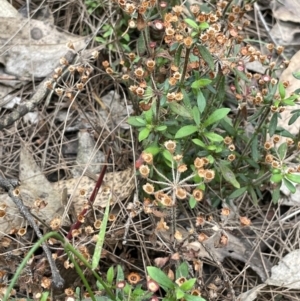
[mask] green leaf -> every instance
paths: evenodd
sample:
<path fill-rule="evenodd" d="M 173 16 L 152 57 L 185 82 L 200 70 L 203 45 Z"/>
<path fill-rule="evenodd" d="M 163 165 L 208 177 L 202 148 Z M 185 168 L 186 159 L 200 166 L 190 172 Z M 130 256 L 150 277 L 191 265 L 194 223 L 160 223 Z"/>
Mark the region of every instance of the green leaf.
<path fill-rule="evenodd" d="M 300 110 L 295 110 L 290 113 L 292 113 L 292 117 L 290 119 L 288 123 L 288 125 L 292 125 L 298 118 L 300 115 Z"/>
<path fill-rule="evenodd" d="M 205 79 L 200 79 L 195 81 L 191 84 L 191 88 L 196 89 L 202 88 L 210 84 L 212 81 L 209 79 L 203 78 Z"/>
<path fill-rule="evenodd" d="M 145 139 L 149 136 L 150 132 L 150 130 L 151 129 L 145 128 L 141 130 L 138 136 L 138 138 L 139 142 L 143 141 Z"/>
<path fill-rule="evenodd" d="M 248 189 L 248 191 L 250 195 L 251 199 L 253 203 L 253 204 L 257 205 L 258 203 L 258 201 L 256 193 L 253 187 L 251 186 L 249 186 Z"/>
<path fill-rule="evenodd" d="M 108 284 L 112 284 L 114 277 L 114 269 L 112 265 L 108 270 L 107 273 L 107 282 Z"/>
<path fill-rule="evenodd" d="M 184 297 L 185 300 L 188 301 L 207 301 L 201 297 L 187 294 L 185 294 Z"/>
<path fill-rule="evenodd" d="M 179 300 L 183 298 L 185 294 L 184 293 L 180 288 L 177 288 L 176 291 L 176 299 Z"/>
<path fill-rule="evenodd" d="M 196 126 L 190 125 L 186 125 L 188 126 L 183 126 L 183 127 L 179 129 L 175 135 L 175 139 L 178 139 L 184 137 L 189 136 L 198 131 L 198 127 Z"/>
<path fill-rule="evenodd" d="M 286 174 L 285 177 L 286 178 L 291 181 L 291 182 L 300 184 L 300 176 L 299 172 L 298 174 L 292 173 L 294 174 Z"/>
<path fill-rule="evenodd" d="M 251 155 L 253 159 L 253 160 L 257 162 L 259 158 L 258 142 L 258 138 L 259 137 L 255 136 L 252 142 L 251 147 Z"/>
<path fill-rule="evenodd" d="M 214 70 L 214 60 L 210 52 L 206 47 L 202 45 L 198 45 L 198 49 L 203 59 L 208 65 L 211 70 Z"/>
<path fill-rule="evenodd" d="M 281 174 L 272 174 L 272 177 L 271 175 L 270 181 L 276 183 L 280 183 L 282 181 L 283 177 L 283 175 Z"/>
<path fill-rule="evenodd" d="M 225 139 L 221 136 L 215 133 L 211 132 L 206 132 L 202 134 L 209 139 L 211 141 L 216 142 L 220 142 L 224 140 Z"/>
<path fill-rule="evenodd" d="M 171 111 L 180 116 L 185 117 L 191 119 L 192 117 L 190 111 L 189 111 L 183 106 L 176 102 L 172 102 L 170 104 L 169 102 L 169 106 L 171 110 Z"/>
<path fill-rule="evenodd" d="M 200 113 L 198 108 L 197 107 L 193 107 L 192 111 L 193 117 L 194 120 L 197 126 L 201 125 L 200 124 Z"/>
<path fill-rule="evenodd" d="M 272 117 L 269 124 L 269 135 L 272 137 L 275 133 L 277 127 L 278 119 L 278 114 L 280 113 L 276 112 L 275 112 Z"/>
<path fill-rule="evenodd" d="M 232 184 L 234 187 L 239 188 L 240 188 L 240 185 L 236 179 L 234 174 L 229 167 L 227 167 L 223 161 L 219 161 L 219 163 L 218 165 L 223 176 L 225 180 Z"/>
<path fill-rule="evenodd" d="M 160 147 L 155 144 L 151 145 L 144 150 L 144 152 L 148 153 L 152 153 L 150 154 L 155 155 L 159 153 L 160 151 Z"/>
<path fill-rule="evenodd" d="M 238 69 L 235 69 L 233 70 L 238 80 L 238 77 L 245 81 L 247 83 L 251 82 L 250 81 L 247 77 L 244 72 L 239 71 Z"/>
<path fill-rule="evenodd" d="M 197 203 L 196 199 L 192 196 L 191 196 L 189 200 L 189 205 L 191 209 L 195 208 L 195 207 Z"/>
<path fill-rule="evenodd" d="M 178 48 L 175 54 L 174 61 L 175 66 L 179 66 L 180 65 L 181 55 L 183 48 L 183 44 L 181 44 Z M 172 51 L 171 48 L 170 51 Z"/>
<path fill-rule="evenodd" d="M 192 139 L 193 143 L 195 143 L 195 144 L 204 148 L 207 146 L 199 139 L 195 138 L 196 139 Z"/>
<path fill-rule="evenodd" d="M 149 266 L 151 267 L 147 267 L 147 271 L 150 278 L 157 282 L 162 288 L 166 290 L 175 288 L 175 284 L 170 280 L 166 274 L 159 269 L 155 267 Z"/>
<path fill-rule="evenodd" d="M 186 291 L 191 290 L 193 288 L 196 281 L 196 280 L 197 279 L 193 278 L 191 279 L 190 279 L 184 282 L 180 287 L 181 290 Z"/>
<path fill-rule="evenodd" d="M 224 118 L 229 113 L 230 109 L 228 108 L 221 108 L 216 110 L 207 118 L 203 124 L 204 127 L 206 127 L 211 124 L 215 123 L 220 120 Z"/>
<path fill-rule="evenodd" d="M 199 26 L 198 25 L 194 20 L 187 18 L 183 20 L 186 22 L 184 23 L 186 23 L 192 28 L 198 30 Z"/>
<path fill-rule="evenodd" d="M 297 72 L 293 72 L 292 75 L 298 80 L 300 80 L 300 71 L 295 71 Z"/>
<path fill-rule="evenodd" d="M 189 268 L 186 262 L 184 262 L 179 265 L 179 266 L 176 270 L 176 279 L 180 278 L 181 277 L 186 277 L 184 278 L 188 277 L 189 272 Z"/>
<path fill-rule="evenodd" d="M 173 160 L 173 158 L 171 154 L 168 150 L 164 149 L 166 150 L 163 150 L 163 153 L 162 153 L 165 159 L 166 159 L 171 163 Z"/>
<path fill-rule="evenodd" d="M 128 124 L 133 126 L 140 127 L 145 126 L 146 124 L 145 120 L 141 119 L 143 118 L 137 117 L 132 116 L 128 118 L 127 121 Z"/>
<path fill-rule="evenodd" d="M 283 143 L 279 146 L 279 147 L 277 151 L 279 156 L 279 158 L 282 162 L 285 159 L 287 151 L 287 143 L 285 142 Z"/>
<path fill-rule="evenodd" d="M 237 198 L 246 192 L 247 188 L 248 187 L 244 187 L 240 188 L 231 193 L 228 197 L 229 199 L 233 199 Z"/>
<path fill-rule="evenodd" d="M 197 102 L 198 108 L 201 113 L 203 113 L 204 110 L 206 106 L 206 100 L 201 90 L 199 88 L 197 91 Z"/>
<path fill-rule="evenodd" d="M 162 125 L 155 127 L 155 130 L 158 131 L 164 131 L 168 128 L 167 127 L 166 125 Z"/>
<path fill-rule="evenodd" d="M 281 185 L 278 185 L 272 192 L 272 202 L 275 204 L 277 204 L 279 200 L 280 196 L 280 189 Z"/>
<path fill-rule="evenodd" d="M 278 87 L 280 96 L 283 101 L 284 97 L 285 99 L 286 91 L 284 87 L 282 82 L 280 82 Z"/>
<path fill-rule="evenodd" d="M 119 264 L 117 267 L 117 273 L 116 280 L 117 282 L 122 281 L 126 278 L 124 278 L 124 273 L 122 268 Z"/>
<path fill-rule="evenodd" d="M 283 178 L 283 182 L 284 184 L 288 189 L 291 193 L 295 193 L 296 192 L 296 188 L 293 183 L 288 180 L 285 178 Z"/>
<path fill-rule="evenodd" d="M 142 112 L 144 113 L 145 119 L 147 123 L 147 124 L 151 124 L 153 119 L 153 111 L 151 108 L 147 111 Z"/>
<path fill-rule="evenodd" d="M 202 22 L 201 24 L 200 22 L 199 28 L 200 30 L 204 30 L 209 28 L 209 24 L 206 22 Z"/>

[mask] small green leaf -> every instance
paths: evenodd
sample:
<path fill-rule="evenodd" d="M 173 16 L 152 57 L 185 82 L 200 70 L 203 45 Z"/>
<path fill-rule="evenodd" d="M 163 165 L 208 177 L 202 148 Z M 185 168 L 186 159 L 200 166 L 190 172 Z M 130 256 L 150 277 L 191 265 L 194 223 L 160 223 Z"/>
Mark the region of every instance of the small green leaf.
<path fill-rule="evenodd" d="M 147 111 L 144 111 L 145 121 L 146 119 L 147 124 L 151 124 L 153 119 L 153 110 L 151 109 Z"/>
<path fill-rule="evenodd" d="M 201 24 L 200 22 L 199 28 L 200 30 L 204 30 L 209 28 L 209 24 L 206 22 L 202 22 Z"/>
<path fill-rule="evenodd" d="M 180 287 L 181 290 L 186 291 L 191 290 L 193 287 L 196 281 L 196 280 L 197 279 L 193 278 L 191 279 L 190 279 L 184 282 Z"/>
<path fill-rule="evenodd" d="M 175 139 L 178 139 L 184 137 L 189 136 L 198 131 L 198 127 L 196 126 L 190 125 L 186 125 L 188 126 L 183 126 L 183 127 L 179 129 L 175 135 Z"/>
<path fill-rule="evenodd" d="M 195 144 L 204 148 L 207 146 L 199 139 L 195 138 L 196 139 L 192 139 L 193 143 L 195 143 Z"/>
<path fill-rule="evenodd" d="M 163 150 L 163 154 L 164 158 L 168 160 L 170 162 L 174 161 L 173 160 L 173 158 L 171 154 L 168 150 L 164 149 L 166 150 Z"/>
<path fill-rule="evenodd" d="M 191 196 L 189 200 L 189 205 L 191 209 L 194 209 L 197 203 L 196 199 L 192 196 Z"/>
<path fill-rule="evenodd" d="M 137 117 L 131 116 L 133 117 L 129 117 L 127 120 L 127 123 L 130 125 L 134 126 L 139 127 L 145 126 L 146 124 L 145 120 L 141 119 L 143 118 Z"/>
<path fill-rule="evenodd" d="M 196 81 L 194 81 L 191 85 L 191 86 L 193 89 L 197 89 L 202 88 L 208 85 L 212 82 L 210 79 L 207 79 L 203 78 L 205 79 L 200 79 Z"/>
<path fill-rule="evenodd" d="M 282 181 L 283 177 L 283 175 L 281 174 L 272 174 L 272 177 L 271 175 L 270 181 L 276 183 L 280 183 Z"/>
<path fill-rule="evenodd" d="M 198 108 L 197 107 L 193 107 L 192 111 L 193 117 L 194 120 L 197 126 L 201 125 L 200 124 L 200 113 Z"/>
<path fill-rule="evenodd" d="M 282 143 L 279 147 L 277 151 L 280 159 L 282 162 L 285 159 L 287 151 L 287 143 L 285 142 L 283 143 Z"/>
<path fill-rule="evenodd" d="M 282 82 L 280 82 L 278 88 L 280 96 L 283 101 L 284 97 L 285 99 L 286 91 L 284 87 Z"/>
<path fill-rule="evenodd" d="M 258 201 L 256 193 L 253 187 L 251 186 L 249 186 L 248 189 L 248 191 L 250 195 L 251 199 L 253 203 L 253 204 L 257 205 L 258 203 Z"/>
<path fill-rule="evenodd" d="M 295 193 L 296 192 L 296 188 L 293 183 L 288 180 L 285 178 L 283 178 L 283 182 L 284 184 L 288 189 L 291 193 Z"/>
<path fill-rule="evenodd" d="M 234 174 L 229 167 L 227 167 L 223 161 L 219 161 L 219 163 L 218 165 L 223 176 L 225 180 L 232 184 L 235 188 L 240 188 L 240 185 L 236 179 Z"/>
<path fill-rule="evenodd" d="M 150 154 L 155 155 L 159 153 L 160 151 L 160 147 L 155 144 L 154 144 L 152 145 L 151 145 L 144 150 L 145 153 L 152 153 Z"/>
<path fill-rule="evenodd" d="M 210 141 L 215 142 L 220 142 L 224 140 L 225 139 L 221 136 L 215 133 L 211 132 L 206 132 L 202 134 L 210 140 Z"/>
<path fill-rule="evenodd" d="M 214 60 L 210 52 L 206 47 L 202 45 L 198 45 L 198 49 L 203 59 L 208 65 L 211 70 L 214 70 L 215 65 L 214 64 Z"/>
<path fill-rule="evenodd" d="M 183 298 L 185 294 L 184 293 L 180 288 L 177 288 L 176 291 L 176 299 L 179 300 Z"/>
<path fill-rule="evenodd" d="M 224 118 L 229 113 L 230 109 L 228 108 L 221 108 L 216 110 L 207 118 L 203 124 L 204 127 L 206 127 L 211 124 L 215 123 L 220 120 Z"/>
<path fill-rule="evenodd" d="M 300 175 L 298 172 L 297 174 L 293 173 L 294 174 L 286 174 L 285 177 L 286 178 L 290 181 L 294 183 L 296 183 L 300 184 Z"/>
<path fill-rule="evenodd" d="M 231 193 L 228 197 L 229 199 L 233 199 L 237 198 L 246 192 L 247 188 L 248 187 L 244 187 L 240 188 Z"/>
<path fill-rule="evenodd" d="M 288 123 L 288 125 L 291 125 L 299 118 L 300 114 L 300 110 L 295 110 L 290 113 L 292 113 L 292 117 L 290 119 Z"/>
<path fill-rule="evenodd" d="M 170 105 L 169 106 L 171 110 L 171 111 L 180 116 L 184 117 L 189 118 L 191 119 L 192 117 L 190 111 L 189 111 L 183 106 L 176 102 L 172 102 L 168 104 Z"/>
<path fill-rule="evenodd" d="M 199 26 L 198 25 L 194 20 L 187 18 L 183 20 L 192 28 L 198 30 Z"/>
<path fill-rule="evenodd" d="M 186 277 L 184 278 L 188 277 L 189 272 L 189 268 L 186 262 L 184 262 L 179 265 L 179 266 L 176 270 L 176 279 L 180 278 L 181 277 Z"/>
<path fill-rule="evenodd" d="M 117 267 L 117 272 L 116 281 L 122 281 L 126 278 L 124 278 L 124 273 L 122 268 L 119 264 Z"/>
<path fill-rule="evenodd" d="M 149 266 L 151 267 L 147 267 L 147 271 L 151 279 L 152 279 L 158 283 L 162 288 L 166 290 L 171 289 L 175 287 L 175 284 L 170 280 L 166 274 L 159 269 L 155 267 Z"/>
<path fill-rule="evenodd" d="M 143 141 L 145 139 L 149 136 L 150 132 L 150 130 L 151 129 L 145 128 L 141 130 L 138 136 L 138 138 L 139 142 Z"/>
<path fill-rule="evenodd" d="M 258 142 L 258 138 L 259 137 L 255 136 L 252 142 L 251 147 L 251 155 L 253 159 L 253 160 L 257 162 L 259 158 Z"/>
<path fill-rule="evenodd" d="M 269 135 L 272 137 L 275 133 L 277 127 L 278 119 L 278 114 L 280 113 L 276 112 L 275 112 L 272 117 L 269 124 Z"/>
<path fill-rule="evenodd" d="M 300 71 L 295 71 L 297 72 L 293 72 L 292 75 L 298 80 L 300 80 Z"/>
<path fill-rule="evenodd" d="M 114 269 L 112 265 L 108 270 L 107 273 L 107 282 L 108 284 L 112 284 L 114 277 Z"/>
<path fill-rule="evenodd" d="M 158 131 L 164 131 L 168 128 L 167 127 L 166 125 L 162 125 L 155 127 L 155 130 Z"/>
<path fill-rule="evenodd" d="M 198 108 L 201 113 L 203 113 L 204 110 L 206 106 L 206 100 L 201 90 L 199 88 L 197 91 L 197 102 Z"/>
<path fill-rule="evenodd" d="M 272 192 L 272 202 L 275 204 L 277 204 L 279 200 L 280 196 L 280 189 L 281 185 L 278 185 Z"/>

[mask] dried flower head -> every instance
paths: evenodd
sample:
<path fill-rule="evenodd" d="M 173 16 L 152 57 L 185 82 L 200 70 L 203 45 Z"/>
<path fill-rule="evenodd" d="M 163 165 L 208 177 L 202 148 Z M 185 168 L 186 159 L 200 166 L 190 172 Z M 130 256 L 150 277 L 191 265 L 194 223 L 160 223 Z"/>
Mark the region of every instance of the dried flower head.
<path fill-rule="evenodd" d="M 58 230 L 61 226 L 61 219 L 59 218 L 55 218 L 51 220 L 50 225 L 50 226 L 52 230 Z"/>
<path fill-rule="evenodd" d="M 187 37 L 183 39 L 183 41 L 184 45 L 188 48 L 191 48 L 193 44 L 193 40 L 192 37 Z"/>
<path fill-rule="evenodd" d="M 48 289 L 51 287 L 51 279 L 47 277 L 42 277 L 41 283 L 40 284 L 43 288 Z"/>
<path fill-rule="evenodd" d="M 232 142 L 232 138 L 228 136 L 226 136 L 223 141 L 225 141 L 223 142 L 227 145 L 230 145 Z"/>
<path fill-rule="evenodd" d="M 228 147 L 228 148 L 230 151 L 234 151 L 235 149 L 235 145 L 234 144 L 230 144 Z"/>
<path fill-rule="evenodd" d="M 212 170 L 206 170 L 205 172 L 204 179 L 205 177 L 205 182 L 209 182 L 214 179 L 215 175 L 215 172 Z"/>
<path fill-rule="evenodd" d="M 235 154 L 231 154 L 228 156 L 228 160 L 231 162 L 235 160 L 236 158 Z"/>
<path fill-rule="evenodd" d="M 267 163 L 272 163 L 274 159 L 273 156 L 274 155 L 269 154 L 267 156 L 266 154 L 265 161 Z"/>
<path fill-rule="evenodd" d="M 185 189 L 181 188 L 177 188 L 175 193 L 177 198 L 180 199 L 185 199 L 187 197 L 187 193 Z"/>
<path fill-rule="evenodd" d="M 171 140 L 167 141 L 164 143 L 165 148 L 169 151 L 171 152 L 169 153 L 174 153 L 174 152 L 176 148 L 176 142 Z"/>
<path fill-rule="evenodd" d="M 274 144 L 278 143 L 280 141 L 281 137 L 278 135 L 274 135 L 272 139 Z"/>
<path fill-rule="evenodd" d="M 198 189 L 194 189 L 193 192 L 193 196 L 197 202 L 201 201 L 202 200 L 204 195 L 202 190 Z"/>
<path fill-rule="evenodd" d="M 286 142 L 288 146 L 292 146 L 294 144 L 294 140 L 290 138 L 286 138 Z"/>
<path fill-rule="evenodd" d="M 197 157 L 194 161 L 194 165 L 196 169 L 198 169 L 202 168 L 205 164 L 204 160 L 202 159 L 204 158 L 201 158 Z"/>
<path fill-rule="evenodd" d="M 102 220 L 98 219 L 96 220 L 95 220 L 94 224 L 94 228 L 98 230 L 99 229 L 100 229 L 102 222 Z"/>
<path fill-rule="evenodd" d="M 144 186 L 143 184 L 143 190 L 148 194 L 153 194 L 154 192 L 154 186 L 152 184 L 148 183 L 147 182 Z"/>
<path fill-rule="evenodd" d="M 141 279 L 141 278 L 140 274 L 135 272 L 131 272 L 131 273 L 127 275 L 127 279 L 130 284 L 137 284 Z"/>
<path fill-rule="evenodd" d="M 150 292 L 156 292 L 160 287 L 156 281 L 155 283 L 155 281 L 151 279 L 147 281 L 147 287 Z"/>
<path fill-rule="evenodd" d="M 187 169 L 187 165 L 185 164 L 181 164 L 177 167 L 177 171 L 180 173 L 182 173 L 186 171 Z"/>
<path fill-rule="evenodd" d="M 230 212 L 230 209 L 228 207 L 224 207 L 223 209 L 222 207 L 221 214 L 223 216 L 229 216 Z"/>
<path fill-rule="evenodd" d="M 147 178 L 149 176 L 150 170 L 148 166 L 144 164 L 140 166 L 139 169 L 140 174 L 143 178 Z"/>
<path fill-rule="evenodd" d="M 273 147 L 273 143 L 269 141 L 268 141 L 264 143 L 264 148 L 265 150 L 269 150 Z"/>
<path fill-rule="evenodd" d="M 23 236 L 27 233 L 27 229 L 25 228 L 20 228 L 17 233 L 19 236 Z"/>
<path fill-rule="evenodd" d="M 143 69 L 139 67 L 140 68 L 137 68 L 134 72 L 135 76 L 140 79 L 143 78 L 143 77 L 145 73 Z"/>
<path fill-rule="evenodd" d="M 156 64 L 154 60 L 150 59 L 148 61 L 147 59 L 146 65 L 148 70 L 151 72 L 154 70 L 155 64 Z"/>
<path fill-rule="evenodd" d="M 239 218 L 241 219 L 240 220 L 241 226 L 249 226 L 251 224 L 251 220 L 248 218 L 244 216 Z"/>
<path fill-rule="evenodd" d="M 150 164 L 154 163 L 153 162 L 153 155 L 150 153 L 143 152 L 141 156 L 145 163 Z"/>
<path fill-rule="evenodd" d="M 208 237 L 205 233 L 201 232 L 198 236 L 198 241 L 201 242 L 202 242 L 208 239 Z"/>

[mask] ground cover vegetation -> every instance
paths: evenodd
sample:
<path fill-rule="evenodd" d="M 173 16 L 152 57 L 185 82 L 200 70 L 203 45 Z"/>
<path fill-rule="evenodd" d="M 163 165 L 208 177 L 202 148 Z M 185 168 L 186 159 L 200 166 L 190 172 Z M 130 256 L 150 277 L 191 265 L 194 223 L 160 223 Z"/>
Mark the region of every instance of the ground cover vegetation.
<path fill-rule="evenodd" d="M 73 71 L 75 82 L 71 88 L 67 82 L 55 93 L 83 104 L 88 95 L 107 88 L 119 91 L 133 107 L 134 112 L 125 119 L 131 127 L 130 133 L 120 129 L 109 132 L 108 137 L 117 136 L 118 148 L 126 152 L 127 163 L 134 163 L 137 186 L 132 200 L 116 214 L 107 206 L 92 226 L 86 226 L 84 216 L 68 240 L 60 233 L 48 231 L 43 238 L 31 244 L 22 262 L 2 290 L 4 300 L 186 300 L 190 301 L 213 300 L 237 300 L 238 295 L 265 281 L 267 272 L 257 267 L 251 256 L 229 257 L 234 232 L 243 238 L 256 234 L 255 238 L 265 243 L 267 247 L 263 250 L 271 263 L 274 254 L 283 254 L 281 234 L 268 241 L 270 227 L 267 222 L 274 223 L 274 232 L 278 231 L 280 189 L 283 182 L 291 193 L 296 193 L 296 185 L 300 180 L 296 154 L 300 147 L 300 138 L 279 127 L 277 122 L 286 108 L 294 105 L 298 97 L 297 91 L 289 96 L 286 92 L 289 83 L 278 81 L 278 72 L 289 65 L 282 57 L 283 47 L 264 42 L 261 52 L 255 43 L 245 42 L 250 22 L 254 1 L 205 1 L 201 2 L 161 1 L 108 1 L 86 0 L 64 5 L 54 3 L 52 7 L 59 27 L 65 16 L 70 16 L 69 30 L 83 35 L 94 34 L 91 48 L 101 45 L 106 46 L 98 53 L 93 53 L 94 62 L 89 62 L 91 69 L 84 64 Z M 22 273 L 30 259 L 32 265 L 41 245 L 45 240 L 60 248 L 68 286 L 51 291 L 51 276 L 45 262 L 42 267 L 39 289 L 30 289 Z M 248 62 L 258 62 L 266 68 L 264 74 L 248 71 Z M 294 294 L 269 289 L 258 300 L 270 300 L 275 295 Z M 296 123 L 300 111 L 294 110 L 288 124 Z M 75 21 L 79 6 L 83 11 L 79 26 Z M 33 144 L 36 149 L 45 147 L 44 142 L 38 143 L 36 139 Z M 101 16 L 105 16 L 97 32 L 93 32 Z M 88 69 L 89 74 L 84 82 L 82 75 Z M 115 150 L 117 162 L 122 155 Z M 68 281 L 71 273 L 76 276 L 74 280 Z M 220 248 L 229 251 L 224 256 Z M 298 238 L 290 235 L 291 242 Z"/>

